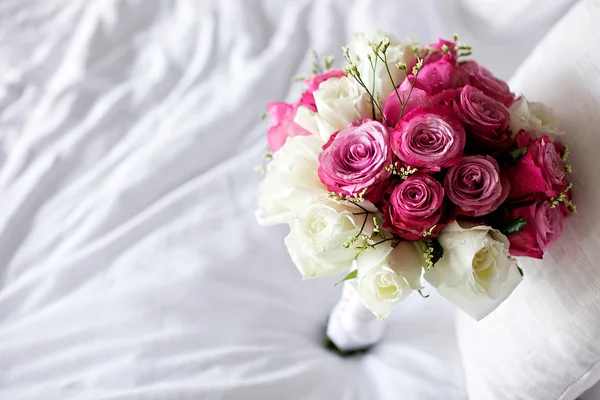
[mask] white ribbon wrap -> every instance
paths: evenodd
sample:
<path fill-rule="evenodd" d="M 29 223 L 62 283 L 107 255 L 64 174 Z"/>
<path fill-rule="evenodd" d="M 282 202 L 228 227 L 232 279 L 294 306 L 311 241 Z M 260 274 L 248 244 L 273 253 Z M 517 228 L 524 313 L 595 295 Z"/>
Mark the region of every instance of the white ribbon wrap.
<path fill-rule="evenodd" d="M 328 338 L 342 351 L 350 351 L 369 347 L 380 341 L 383 336 L 386 324 L 385 321 L 378 320 L 374 314 L 365 307 L 352 284 L 345 281 L 341 299 L 334 307 L 330 316 L 326 333 Z"/>

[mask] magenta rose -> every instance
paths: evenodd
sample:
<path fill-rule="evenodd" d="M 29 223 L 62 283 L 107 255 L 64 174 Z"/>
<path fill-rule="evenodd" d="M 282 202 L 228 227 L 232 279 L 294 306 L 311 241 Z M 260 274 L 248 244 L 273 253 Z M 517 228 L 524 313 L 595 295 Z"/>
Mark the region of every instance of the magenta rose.
<path fill-rule="evenodd" d="M 488 214 L 495 210 L 506 200 L 510 187 L 508 180 L 501 178 L 499 165 L 491 156 L 468 156 L 463 158 L 455 165 L 449 169 L 444 181 L 444 187 L 449 200 L 458 207 L 457 214 L 466 215 L 476 217 Z"/>
<path fill-rule="evenodd" d="M 470 61 L 460 64 L 460 70 L 466 77 L 467 83 L 481 90 L 487 95 L 500 102 L 506 106 L 510 106 L 516 97 L 511 93 L 507 83 L 502 80 L 497 78 L 488 70 L 471 59 Z"/>
<path fill-rule="evenodd" d="M 290 104 L 282 102 L 272 102 L 267 105 L 267 110 L 271 117 L 270 126 L 267 135 L 267 141 L 270 148 L 273 152 L 278 151 L 285 143 L 288 137 L 303 136 L 311 135 L 309 132 L 294 122 L 295 117 L 300 104 Z"/>
<path fill-rule="evenodd" d="M 477 153 L 492 153 L 508 149 L 512 143 L 512 134 L 509 128 L 510 115 L 505 106 L 501 103 L 488 96 L 481 91 L 472 86 L 468 85 L 461 89 L 457 100 L 454 104 L 454 109 L 456 113 L 465 126 L 469 140 L 469 149 Z"/>
<path fill-rule="evenodd" d="M 306 106 L 308 108 L 316 112 L 316 106 L 313 93 L 318 89 L 321 83 L 331 78 L 336 77 L 342 77 L 346 75 L 342 70 L 338 69 L 331 69 L 321 74 L 317 74 L 312 76 L 304 81 L 306 89 L 303 93 L 300 101 L 300 105 Z"/>
<path fill-rule="evenodd" d="M 527 146 L 526 153 L 512 166 L 507 171 L 507 175 L 511 183 L 511 187 L 509 197 L 512 200 L 520 200 L 532 198 L 536 195 L 543 194 L 550 198 L 555 197 L 566 188 L 567 182 L 565 170 L 558 148 L 563 147 L 556 144 L 546 135 L 531 141 L 527 132 L 520 131 L 516 140 L 518 148 Z"/>
<path fill-rule="evenodd" d="M 423 234 L 439 222 L 443 212 L 444 188 L 432 176 L 421 173 L 416 173 L 403 181 L 393 189 L 389 201 L 383 208 L 385 227 L 395 234 L 407 240 L 414 241 L 423 240 Z M 442 226 L 436 226 L 433 236 L 440 230 Z"/>
<path fill-rule="evenodd" d="M 414 79 L 412 74 L 408 76 L 398 88 L 390 93 L 384 102 L 383 113 L 386 120 L 390 126 L 395 126 L 398 122 L 402 108 L 398 95 L 403 99 L 409 99 L 404 110 L 404 115 L 417 107 L 422 107 L 429 106 L 434 96 L 448 89 L 453 89 L 461 86 L 463 81 L 461 78 L 460 72 L 455 63 L 445 59 L 441 59 L 437 61 L 429 64 L 425 64 L 419 73 L 415 84 L 411 93 L 410 86 Z"/>
<path fill-rule="evenodd" d="M 519 206 L 505 211 L 505 217 L 506 221 L 512 221 L 520 217 L 524 218 L 527 222 L 522 231 L 507 236 L 510 242 L 510 254 L 514 256 L 524 256 L 542 259 L 544 252 L 547 251 L 562 233 L 563 226 L 562 222 L 564 215 L 559 207 L 551 208 L 549 201 L 544 200 Z"/>
<path fill-rule="evenodd" d="M 396 129 L 391 134 L 390 143 L 393 151 L 404 164 L 412 167 L 423 168 L 429 171 L 439 171 L 443 167 L 448 167 L 457 163 L 461 158 L 465 147 L 466 137 L 465 131 L 450 109 L 439 107 L 426 110 L 419 108 L 412 111 L 399 122 Z"/>
<path fill-rule="evenodd" d="M 319 156 L 319 163 L 318 174 L 321 181 L 329 190 L 339 194 L 350 195 L 361 193 L 366 188 L 366 195 L 379 192 L 379 184 L 390 176 L 391 172 L 385 169 L 392 164 L 392 152 L 389 146 L 389 135 L 387 129 L 380 122 L 366 119 L 358 121 L 341 131 L 333 135 L 325 145 Z"/>

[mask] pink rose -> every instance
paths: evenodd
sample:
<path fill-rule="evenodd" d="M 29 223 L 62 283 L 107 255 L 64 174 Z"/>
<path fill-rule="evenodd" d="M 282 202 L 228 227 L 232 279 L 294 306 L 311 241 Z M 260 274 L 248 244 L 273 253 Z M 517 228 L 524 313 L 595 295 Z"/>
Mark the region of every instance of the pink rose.
<path fill-rule="evenodd" d="M 421 173 L 417 173 L 410 176 L 394 188 L 388 203 L 384 207 L 384 213 L 385 227 L 397 235 L 407 240 L 414 241 L 423 240 L 423 234 L 439 222 L 442 215 L 442 208 L 444 197 L 444 189 L 432 176 Z M 442 226 L 436 226 L 433 236 L 440 230 Z"/>
<path fill-rule="evenodd" d="M 310 132 L 304 129 L 294 122 L 297 110 L 300 106 L 304 106 L 316 112 L 316 107 L 313 93 L 318 89 L 320 84 L 330 78 L 335 77 L 340 77 L 345 75 L 343 71 L 338 69 L 333 69 L 321 74 L 315 75 L 305 81 L 306 89 L 302 95 L 301 99 L 296 103 L 291 104 L 282 102 L 272 102 L 267 105 L 267 111 L 271 117 L 270 127 L 267 134 L 267 139 L 270 149 L 275 152 L 284 145 L 288 137 L 311 135 Z"/>
<path fill-rule="evenodd" d="M 425 110 L 418 108 L 412 111 L 399 122 L 396 129 L 391 134 L 390 143 L 393 151 L 404 164 L 413 167 L 426 169 L 430 171 L 439 171 L 443 167 L 448 167 L 457 163 L 461 158 L 465 147 L 466 137 L 465 131 L 450 109 L 441 107 Z"/>
<path fill-rule="evenodd" d="M 544 200 L 523 205 L 505 211 L 505 221 L 512 221 L 520 217 L 524 218 L 527 222 L 522 231 L 507 236 L 510 242 L 510 254 L 514 256 L 524 256 L 542 259 L 544 253 L 558 238 L 562 233 L 562 222 L 564 215 L 559 207 L 552 208 L 548 201 Z"/>
<path fill-rule="evenodd" d="M 438 38 L 437 42 L 430 44 L 429 46 L 434 52 L 426 56 L 423 49 L 422 57 L 424 60 L 424 64 L 429 64 L 444 58 L 454 62 L 457 58 L 458 52 L 456 48 L 456 42 L 446 40 Z M 447 46 L 448 50 L 446 54 L 442 56 L 443 46 Z"/>
<path fill-rule="evenodd" d="M 475 217 L 486 215 L 497 209 L 507 198 L 510 187 L 508 180 L 501 178 L 499 165 L 491 156 L 468 156 L 463 158 L 455 165 L 449 169 L 444 181 L 444 187 L 447 195 L 451 202 L 458 206 L 460 210 L 456 213 Z"/>
<path fill-rule="evenodd" d="M 485 94 L 481 91 L 472 86 L 468 85 L 461 89 L 457 100 L 454 104 L 454 109 L 456 113 L 465 126 L 469 139 L 469 149 L 477 153 L 492 153 L 508 149 L 512 143 L 512 134 L 508 127 L 510 119 L 510 114 L 504 105 Z"/>
<path fill-rule="evenodd" d="M 479 89 L 489 96 L 505 105 L 507 107 L 511 105 L 515 98 L 511 92 L 506 82 L 497 78 L 488 70 L 471 59 L 470 61 L 460 64 L 460 69 L 462 73 L 466 75 L 467 83 Z"/>
<path fill-rule="evenodd" d="M 316 106 L 313 94 L 319 87 L 321 83 L 331 78 L 336 77 L 342 77 L 346 75 L 342 70 L 338 69 L 331 69 L 321 74 L 317 74 L 312 76 L 304 81 L 306 89 L 303 93 L 300 102 L 300 104 L 316 112 Z"/>
<path fill-rule="evenodd" d="M 270 127 L 267 133 L 267 139 L 270 149 L 274 152 L 278 151 L 285 143 L 288 137 L 303 136 L 311 135 L 309 132 L 294 122 L 295 117 L 300 104 L 290 104 L 282 102 L 272 102 L 267 105 L 267 110 L 271 117 Z"/>
<path fill-rule="evenodd" d="M 366 119 L 357 121 L 338 133 L 334 134 L 324 146 L 319 156 L 319 163 L 318 174 L 321 181 L 329 190 L 339 194 L 350 195 L 361 193 L 366 188 L 366 195 L 380 192 L 378 185 L 392 174 L 385 168 L 392 164 L 392 151 L 388 144 L 389 136 L 387 129 L 377 121 Z"/>
<path fill-rule="evenodd" d="M 445 90 L 460 87 L 462 82 L 460 71 L 453 62 L 451 62 L 446 59 L 441 59 L 437 61 L 429 64 L 425 64 L 419 73 L 412 92 L 410 92 L 410 84 L 415 80 L 412 74 L 408 76 L 398 88 L 390 93 L 384 102 L 383 113 L 389 125 L 393 126 L 398 123 L 402 107 L 398 98 L 398 94 L 401 99 L 409 99 L 404 110 L 404 115 L 417 107 L 424 107 L 430 105 L 433 97 Z M 409 91 L 411 94 L 409 98 Z"/>
<path fill-rule="evenodd" d="M 555 144 L 548 136 L 543 136 L 531 141 L 528 133 L 521 130 L 517 136 L 517 146 L 522 147 L 527 146 L 526 153 L 512 166 L 507 170 L 507 176 L 511 182 L 511 186 L 509 196 L 510 200 L 521 200 L 531 198 L 539 194 L 544 194 L 548 197 L 557 197 L 560 192 L 566 187 L 567 183 L 566 175 L 563 163 L 558 149 L 563 147 L 559 144 Z"/>

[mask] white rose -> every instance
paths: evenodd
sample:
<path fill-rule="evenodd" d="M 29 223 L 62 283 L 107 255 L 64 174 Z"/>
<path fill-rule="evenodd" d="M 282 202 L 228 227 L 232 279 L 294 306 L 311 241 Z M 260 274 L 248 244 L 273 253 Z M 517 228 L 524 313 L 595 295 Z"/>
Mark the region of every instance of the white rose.
<path fill-rule="evenodd" d="M 380 105 L 394 89 L 394 85 L 399 86 L 406 77 L 405 73 L 396 67 L 396 63 L 403 63 L 410 65 L 414 55 L 411 46 L 398 40 L 393 34 L 381 31 L 355 33 L 349 45 L 350 55 L 352 59 L 356 64 L 361 77 L 367 88 L 371 91 L 375 82 L 375 98 L 380 100 Z M 385 64 L 379 59 L 375 68 L 375 74 L 367 56 L 370 55 L 374 63 L 375 57 L 373 51 L 369 45 L 369 42 L 377 44 L 385 38 L 389 39 L 390 43 L 386 53 L 388 67 L 393 79 L 394 83 L 390 80 Z"/>
<path fill-rule="evenodd" d="M 349 282 L 353 284 L 365 306 L 380 319 L 385 319 L 390 313 L 393 305 L 403 300 L 414 290 L 418 290 L 422 287 L 420 279 L 422 270 L 422 263 L 420 254 L 411 242 L 401 242 L 393 249 L 389 241 L 375 246 L 375 249 L 365 250 L 359 255 L 355 263 L 358 272 L 357 279 Z"/>
<path fill-rule="evenodd" d="M 346 77 L 331 78 L 321 83 L 318 89 L 313 93 L 317 110 L 317 114 L 331 125 L 336 131 L 344 129 L 353 122 L 365 118 L 372 117 L 372 110 L 368 94 L 364 91 L 352 77 Z M 330 137 L 323 137 L 327 141 Z"/>
<path fill-rule="evenodd" d="M 332 134 L 339 130 L 334 127 L 334 126 L 318 114 L 304 106 L 298 108 L 294 121 L 294 122 L 311 133 L 320 137 L 326 142 Z"/>
<path fill-rule="evenodd" d="M 559 130 L 559 119 L 554 115 L 553 110 L 542 103 L 536 102 L 528 102 L 525 97 L 521 97 L 514 102 L 509 108 L 510 118 L 510 127 L 515 135 L 522 129 L 538 137 L 547 135 L 551 138 L 565 133 Z"/>
<path fill-rule="evenodd" d="M 356 256 L 356 252 L 353 247 L 346 248 L 342 247 L 350 238 L 359 235 L 366 215 L 356 215 L 352 213 L 361 212 L 360 208 L 346 204 L 340 204 L 332 200 L 324 198 L 298 213 L 290 222 L 291 230 L 285 241 L 288 251 L 294 263 L 305 279 L 341 273 L 348 270 Z M 363 232 L 370 233 L 373 229 L 372 217 L 368 217 Z"/>
<path fill-rule="evenodd" d="M 437 289 L 440 294 L 466 312 L 478 321 L 486 316 L 501 304 L 522 280 L 515 261 L 508 256 L 509 242 L 504 235 L 488 226 L 474 226 L 464 230 L 456 221 L 442 229 L 437 239 L 443 249 L 443 256 L 433 267 L 425 272 L 424 278 Z"/>
<path fill-rule="evenodd" d="M 318 176 L 318 156 L 324 143 L 318 136 L 300 136 L 289 138 L 283 146 L 273 156 L 273 160 L 267 165 L 265 175 L 258 189 L 258 208 L 256 215 L 258 222 L 262 225 L 272 225 L 280 223 L 287 223 L 294 214 L 311 203 L 317 198 L 327 194 L 327 189 L 321 182 Z"/>

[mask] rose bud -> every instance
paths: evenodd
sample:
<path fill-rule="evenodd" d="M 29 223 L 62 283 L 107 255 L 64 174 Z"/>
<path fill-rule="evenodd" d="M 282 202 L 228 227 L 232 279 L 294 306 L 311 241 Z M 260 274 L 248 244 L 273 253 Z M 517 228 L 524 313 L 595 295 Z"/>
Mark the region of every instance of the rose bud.
<path fill-rule="evenodd" d="M 328 190 L 339 194 L 348 195 L 358 194 L 366 190 L 365 196 L 378 191 L 378 184 L 385 180 L 392 173 L 385 168 L 392 164 L 392 151 L 388 144 L 389 136 L 387 130 L 383 125 L 376 121 L 365 119 L 356 122 L 332 136 L 328 142 L 323 146 L 323 150 L 319 156 L 319 163 L 318 174 L 322 183 L 326 185 Z"/>
<path fill-rule="evenodd" d="M 442 215 L 442 207 L 444 199 L 444 190 L 441 184 L 431 176 L 423 173 L 417 173 L 412 175 L 395 187 L 384 210 L 385 227 L 397 235 L 407 240 L 414 241 L 423 240 L 424 233 L 438 223 Z M 433 237 L 442 227 L 438 225 L 432 234 Z"/>
<path fill-rule="evenodd" d="M 476 217 L 488 214 L 495 210 L 506 200 L 510 187 L 508 180 L 501 178 L 499 165 L 491 156 L 468 156 L 463 158 L 455 165 L 449 169 L 444 181 L 444 187 L 447 195 L 451 202 L 459 207 L 458 214 Z"/>
<path fill-rule="evenodd" d="M 393 151 L 403 163 L 411 167 L 424 168 L 430 171 L 438 171 L 443 167 L 448 167 L 457 163 L 463 155 L 466 139 L 466 134 L 461 124 L 454 116 L 449 108 L 437 107 L 426 111 L 420 108 L 414 110 L 400 121 L 396 129 L 391 134 L 390 143 Z"/>
<path fill-rule="evenodd" d="M 522 131 L 517 136 L 517 146 L 522 147 L 527 146 L 526 152 L 512 167 L 507 170 L 507 176 L 511 183 L 509 198 L 512 200 L 521 200 L 531 198 L 538 194 L 544 194 L 550 198 L 555 197 L 566 187 L 567 183 L 566 175 L 563 163 L 559 152 L 557 148 L 562 148 L 559 144 L 553 143 L 551 139 L 547 136 L 543 136 L 530 142 L 529 136 L 526 132 Z"/>
<path fill-rule="evenodd" d="M 511 105 L 515 98 L 506 82 L 497 78 L 488 70 L 484 67 L 478 64 L 476 61 L 471 60 L 464 63 L 460 64 L 460 70 L 466 77 L 467 83 L 483 91 L 487 95 L 502 103 L 507 107 Z"/>
<path fill-rule="evenodd" d="M 469 139 L 469 148 L 478 153 L 490 153 L 508 149 L 512 143 L 512 134 L 509 129 L 510 115 L 505 106 L 472 86 L 468 85 L 461 89 L 458 99 L 454 104 L 454 109 L 458 116 L 465 126 Z"/>
<path fill-rule="evenodd" d="M 510 254 L 514 256 L 522 256 L 542 259 L 544 253 L 558 238 L 562 233 L 563 226 L 562 222 L 564 215 L 559 206 L 552 208 L 549 202 L 544 200 L 522 205 L 511 209 L 505 210 L 505 220 L 512 221 L 520 217 L 524 218 L 527 222 L 522 231 L 508 235 L 508 238 L 511 244 L 510 249 Z"/>

